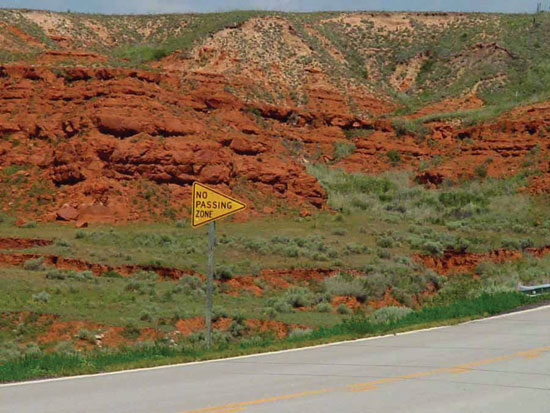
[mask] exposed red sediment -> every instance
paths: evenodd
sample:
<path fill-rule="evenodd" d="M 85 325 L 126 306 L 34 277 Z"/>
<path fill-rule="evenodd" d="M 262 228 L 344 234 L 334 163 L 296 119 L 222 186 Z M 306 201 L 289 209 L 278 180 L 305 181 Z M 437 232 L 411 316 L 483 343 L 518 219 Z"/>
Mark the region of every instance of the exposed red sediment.
<path fill-rule="evenodd" d="M 247 330 L 247 335 L 270 332 L 275 333 L 277 338 L 284 338 L 291 331 L 298 328 L 307 329 L 309 326 L 298 324 L 286 324 L 280 321 L 273 320 L 247 319 L 243 323 Z M 188 336 L 195 332 L 203 330 L 205 327 L 205 322 L 204 317 L 198 316 L 190 318 L 178 320 L 175 324 L 177 331 L 184 336 Z M 213 329 L 223 331 L 228 331 L 233 321 L 233 318 L 221 317 L 213 323 Z"/>
<path fill-rule="evenodd" d="M 311 268 L 302 268 L 298 269 L 263 269 L 258 276 L 248 275 L 237 276 L 229 280 L 220 282 L 230 287 L 229 295 L 239 295 L 240 292 L 245 291 L 250 292 L 257 296 L 263 295 L 263 289 L 260 284 L 256 283 L 256 279 L 266 283 L 269 288 L 284 290 L 296 285 L 313 282 L 319 282 L 327 278 L 338 274 L 344 272 L 356 275 L 362 275 L 360 271 L 349 269 L 333 269 Z"/>
<path fill-rule="evenodd" d="M 414 257 L 428 267 L 443 275 L 450 275 L 460 273 L 471 273 L 475 271 L 476 266 L 483 262 L 487 261 L 497 263 L 501 263 L 514 260 L 521 259 L 525 253 L 537 256 L 541 256 L 550 253 L 550 246 L 538 248 L 526 248 L 524 252 L 512 250 L 500 249 L 485 253 L 470 253 L 459 251 L 448 250 L 440 257 L 436 256 L 420 255 Z"/>
<path fill-rule="evenodd" d="M 110 265 L 90 262 L 85 260 L 49 254 L 25 253 L 0 253 L 0 264 L 19 266 L 32 259 L 43 259 L 44 264 L 53 266 L 60 269 L 82 271 L 90 271 L 99 276 L 110 271 L 115 271 L 124 276 L 129 276 L 138 271 L 149 271 L 157 273 L 161 277 L 177 280 L 186 275 L 193 275 L 204 279 L 204 275 L 192 269 L 185 270 L 177 268 L 152 265 Z M 244 275 L 235 277 L 229 280 L 221 280 L 217 282 L 229 287 L 228 295 L 238 295 L 244 291 L 259 296 L 263 294 L 263 288 L 254 281 L 259 279 L 265 281 L 270 287 L 278 289 L 285 289 L 297 284 L 314 281 L 318 282 L 328 277 L 344 272 L 358 275 L 362 273 L 356 270 L 330 269 L 268 269 L 262 270 L 259 276 Z"/>
<path fill-rule="evenodd" d="M 36 247 L 47 246 L 53 244 L 53 240 L 48 239 L 32 238 L 20 238 L 8 237 L 6 238 L 0 238 L 0 249 L 24 249 Z"/>
<path fill-rule="evenodd" d="M 176 280 L 185 275 L 190 275 L 203 276 L 194 270 L 184 270 L 176 268 L 151 265 L 128 265 L 112 266 L 104 264 L 94 263 L 79 259 L 64 257 L 57 255 L 49 255 L 26 253 L 0 253 L 0 264 L 17 265 L 22 265 L 28 260 L 42 258 L 45 265 L 51 265 L 60 269 L 82 271 L 90 271 L 96 275 L 100 276 L 109 271 L 115 271 L 124 276 L 128 276 L 139 271 L 147 271 L 156 272 L 159 276 Z"/>
<path fill-rule="evenodd" d="M 385 292 L 383 298 L 378 300 L 372 300 L 368 301 L 368 305 L 373 308 L 376 309 L 385 307 L 392 306 L 402 307 L 403 305 L 392 296 L 392 289 L 390 286 Z"/>
<path fill-rule="evenodd" d="M 57 218 L 82 222 L 112 222 L 149 219 L 151 214 L 162 215 L 163 209 L 151 210 L 128 200 L 144 198 L 139 184 L 144 180 L 165 187 L 165 191 L 158 193 L 166 198 L 166 208 L 172 208 L 175 216 L 187 216 L 188 212 L 180 206 L 191 201 L 191 183 L 197 180 L 216 187 L 229 194 L 235 185 L 242 183 L 253 192 L 271 198 L 273 205 L 292 205 L 302 209 L 316 209 L 325 207 L 326 195 L 319 183 L 307 173 L 301 162 L 280 155 L 287 152 L 280 139 L 272 139 L 272 133 L 262 129 L 240 99 L 224 90 L 224 85 L 207 84 L 189 91 L 182 85 L 180 76 L 133 69 L 75 67 L 54 69 L 47 66 L 10 65 L 0 66 L 1 102 L 7 113 L 20 113 L 14 117 L 0 115 L 0 134 L 16 137 L 22 144 L 15 147 L 4 141 L 0 142 L 0 168 L 12 165 L 34 165 L 33 177 L 42 182 L 49 182 L 52 192 L 41 195 L 38 218 L 54 219 L 60 209 L 74 208 L 75 214 L 58 213 Z M 262 214 L 249 199 L 244 199 L 252 208 L 243 217 Z M 17 187 L 14 198 L 25 198 L 27 188 Z M 223 119 L 223 126 L 212 126 L 213 118 Z M 62 139 L 61 145 L 51 145 L 51 139 Z M 32 111 L 31 98 L 40 111 Z M 132 106 L 127 105 L 128 98 L 132 100 Z"/>
<path fill-rule="evenodd" d="M 354 310 L 361 307 L 362 303 L 355 297 L 345 296 L 336 296 L 332 298 L 331 303 L 333 307 L 337 307 L 343 304 L 344 305 L 352 310 Z"/>
<path fill-rule="evenodd" d="M 349 142 L 344 132 L 350 130 L 369 130 L 371 135 L 352 138 L 356 151 L 333 165 L 350 171 L 376 173 L 395 168 L 416 169 L 422 160 L 427 161 L 438 155 L 439 165 L 418 173 L 418 181 L 437 186 L 446 179 L 454 180 L 476 176 L 476 167 L 485 167 L 488 176 L 499 177 L 517 174 L 533 149 L 540 146 L 541 156 L 549 150 L 550 107 L 548 103 L 518 108 L 492 121 L 469 127 L 462 127 L 456 122 L 437 121 L 427 124 L 432 140 L 420 139 L 406 130 L 398 140 L 391 120 L 362 118 L 326 107 L 310 108 L 246 102 L 224 89 L 232 81 L 221 74 L 196 73 L 197 87 L 189 91 L 180 73 L 166 72 L 162 73 L 122 68 L 56 68 L 20 64 L 0 66 L 0 82 L 4 87 L 0 101 L 10 116 L 0 114 L 0 133 L 15 137 L 22 145 L 13 146 L 7 141 L 0 142 L 0 167 L 27 164 L 36 165 L 33 177 L 51 183 L 54 194 L 42 194 L 38 217 L 51 220 L 68 203 L 75 212 L 71 219 L 82 223 L 149 219 L 152 211 L 128 200 L 143 197 L 138 184 L 142 179 L 166 187 L 167 205 L 182 217 L 188 214 L 180 205 L 190 201 L 192 181 L 199 180 L 230 193 L 243 179 L 248 190 L 272 200 L 269 208 L 257 209 L 252 201 L 249 215 L 263 215 L 265 210 L 276 211 L 274 206 L 286 203 L 306 212 L 326 207 L 326 194 L 319 184 L 304 168 L 305 157 L 315 154 L 322 160 L 334 160 L 334 148 L 337 143 Z M 531 178 L 530 191 L 549 192 L 550 180 L 544 175 Z M 383 154 L 398 150 L 402 161 L 396 166 Z M 14 198 L 25 198 L 29 189 L 21 185 L 14 192 Z M 460 99 L 457 105 L 479 105 L 479 98 Z M 301 159 L 297 159 L 287 147 L 300 145 Z M 45 117 L 40 111 L 29 111 L 35 105 L 53 115 Z M 133 103 L 131 108 L 125 104 L 130 97 Z M 50 141 L 62 139 L 55 147 Z M 152 209 L 157 216 L 164 211 Z"/>
<path fill-rule="evenodd" d="M 358 275 L 363 274 L 359 271 L 351 269 L 339 269 L 317 268 L 300 268 L 298 269 L 265 269 L 260 272 L 260 276 L 264 278 L 266 281 L 274 286 L 281 284 L 281 280 L 296 282 L 300 282 L 321 281 L 327 278 L 345 272 L 354 275 Z"/>

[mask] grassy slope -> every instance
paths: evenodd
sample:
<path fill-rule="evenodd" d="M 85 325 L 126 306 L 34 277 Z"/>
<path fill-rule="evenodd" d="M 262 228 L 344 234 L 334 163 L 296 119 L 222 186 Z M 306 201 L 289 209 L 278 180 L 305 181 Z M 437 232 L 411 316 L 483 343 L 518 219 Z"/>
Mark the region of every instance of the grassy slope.
<path fill-rule="evenodd" d="M 546 36 L 550 27 L 550 14 L 526 15 L 479 14 L 461 15 L 443 25 L 433 25 L 427 16 L 412 15 L 410 27 L 399 30 L 380 28 L 367 14 L 360 23 L 350 24 L 345 19 L 354 14 L 346 13 L 308 13 L 304 14 L 244 11 L 191 15 L 128 16 L 110 16 L 63 13 L 59 15 L 65 22 L 57 29 L 75 38 L 75 45 L 107 54 L 113 59 L 108 64 L 141 66 L 176 51 L 187 53 L 224 28 L 234 28 L 237 36 L 242 36 L 239 31 L 240 24 L 252 18 L 272 16 L 286 19 L 292 25 L 295 35 L 307 44 L 313 54 L 302 62 L 304 67 L 317 62 L 335 83 L 364 84 L 401 103 L 400 113 L 413 111 L 428 103 L 450 97 L 460 96 L 479 84 L 478 95 L 487 102 L 493 111 L 526 102 L 548 98 L 550 81 L 549 59 L 550 49 Z M 414 85 L 404 92 L 394 89 L 390 80 L 399 64 L 410 64 L 411 59 L 425 56 Z M 20 12 L 0 11 L 0 19 L 15 25 L 50 47 L 57 47 L 39 26 Z M 485 55 L 475 50 L 477 45 L 496 43 L 498 50 Z M 111 39 L 116 39 L 115 45 L 92 29 L 90 24 L 106 27 Z M 235 51 L 246 57 L 247 39 L 241 38 L 243 50 Z M 4 50 L 0 55 L 4 61 L 9 60 L 10 50 Z M 503 82 L 490 82 L 491 78 L 504 76 Z M 30 54 L 39 49 L 26 45 Z M 283 62 L 286 57 L 281 55 L 279 59 Z M 384 23 L 384 17 L 377 16 Z"/>
<path fill-rule="evenodd" d="M 448 305 L 431 307 L 411 313 L 402 319 L 385 323 L 373 323 L 363 319 L 353 319 L 328 328 L 322 328 L 313 332 L 279 341 L 268 338 L 236 344 L 232 343 L 216 343 L 211 351 L 205 351 L 204 348 L 190 345 L 174 347 L 159 344 L 137 349 L 123 349 L 117 352 L 91 352 L 86 354 L 70 353 L 37 354 L 29 355 L 0 364 L 0 382 L 18 381 L 32 379 L 94 373 L 185 362 L 212 359 L 293 348 L 355 338 L 392 333 L 456 323 L 506 312 L 523 306 L 546 302 L 550 299 L 549 295 L 531 298 L 518 293 L 501 293 L 492 295 L 485 294 L 473 299 L 463 299 Z"/>
<path fill-rule="evenodd" d="M 273 319 L 287 323 L 303 324 L 313 328 L 335 328 L 352 316 L 319 309 L 314 305 L 344 291 L 371 300 L 380 299 L 391 285 L 393 297 L 406 306 L 416 307 L 414 300 L 425 288 L 428 282 L 434 282 L 441 288 L 437 295 L 424 301 L 424 306 L 448 306 L 463 300 L 476 300 L 482 293 L 495 294 L 514 290 L 517 283 L 532 284 L 546 282 L 550 259 L 527 256 L 516 261 L 499 264 L 484 263 L 474 270 L 482 276 L 474 279 L 471 274 L 442 278 L 414 261 L 413 254 L 439 254 L 448 247 L 481 252 L 503 247 L 510 249 L 549 245 L 550 216 L 546 207 L 546 197 L 517 193 L 517 189 L 525 184 L 526 174 L 505 180 L 483 179 L 435 190 L 410 185 L 408 175 L 391 173 L 378 177 L 350 174 L 313 166 L 310 172 L 317 176 L 329 192 L 331 205 L 340 212 L 304 218 L 258 220 L 246 223 L 223 222 L 220 226 L 220 243 L 217 249 L 217 263 L 233 274 L 259 274 L 260 268 L 301 267 L 358 268 L 368 275 L 358 283 L 344 277 L 330 284 L 316 282 L 304 284 L 305 290 L 296 293 L 313 306 L 308 312 L 282 308 L 280 302 L 292 302 L 296 299 L 283 291 L 269 290 L 260 298 L 243 292 L 239 297 L 231 297 L 220 290 L 215 297 L 217 312 L 237 319 L 248 318 Z M 98 278 L 83 280 L 47 278 L 48 270 L 31 271 L 23 268 L 0 268 L 0 311 L 26 311 L 59 315 L 61 320 L 81 320 L 128 327 L 150 327 L 168 332 L 175 328 L 162 320 L 202 316 L 204 298 L 201 284 L 190 289 L 185 282 Z M 183 268 L 204 269 L 206 238 L 205 230 L 193 231 L 186 225 L 157 224 L 136 226 L 96 227 L 79 230 L 60 224 L 42 224 L 29 228 L 17 228 L 8 217 L 0 226 L 2 236 L 45 237 L 57 239 L 53 245 L 29 250 L 43 253 L 47 252 L 109 264 L 141 264 L 153 262 Z M 89 356 L 112 361 L 99 362 L 91 371 L 171 361 L 213 357 L 257 350 L 259 341 L 269 348 L 282 348 L 295 342 L 278 342 L 267 336 L 242 337 L 237 333 L 217 335 L 217 352 L 206 354 L 201 349 L 201 336 L 197 335 L 178 344 L 190 351 L 181 356 L 159 345 L 169 356 L 147 361 L 141 350 L 129 350 L 130 362 L 104 355 Z M 0 354 L 6 360 L 11 360 L 44 333 L 46 326 L 36 329 L 31 326 L 5 324 L 0 330 Z M 325 330 L 322 340 L 362 335 L 345 330 Z M 48 375 L 89 371 L 77 366 L 65 372 L 48 370 Z M 365 307 L 357 313 L 361 316 L 373 310 Z M 255 277 L 260 286 L 265 284 L 261 274 Z M 43 351 L 54 348 L 54 343 L 41 346 Z M 56 352 L 62 357 L 74 349 Z M 365 333 L 386 332 L 385 327 Z M 486 310 L 466 316 L 481 316 Z M 514 308 L 518 303 L 514 301 L 506 309 Z M 140 288 L 129 287 L 137 281 Z M 18 372 L 26 378 L 30 372 Z"/>

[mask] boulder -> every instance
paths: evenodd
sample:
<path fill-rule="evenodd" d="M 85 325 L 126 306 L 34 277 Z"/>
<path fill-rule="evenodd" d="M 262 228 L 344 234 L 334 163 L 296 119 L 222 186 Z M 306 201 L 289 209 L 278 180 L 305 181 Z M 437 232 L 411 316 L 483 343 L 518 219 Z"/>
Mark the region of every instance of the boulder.
<path fill-rule="evenodd" d="M 68 204 L 64 204 L 57 212 L 56 210 L 56 218 L 57 220 L 68 221 L 72 221 L 77 219 L 79 214 L 77 209 Z"/>

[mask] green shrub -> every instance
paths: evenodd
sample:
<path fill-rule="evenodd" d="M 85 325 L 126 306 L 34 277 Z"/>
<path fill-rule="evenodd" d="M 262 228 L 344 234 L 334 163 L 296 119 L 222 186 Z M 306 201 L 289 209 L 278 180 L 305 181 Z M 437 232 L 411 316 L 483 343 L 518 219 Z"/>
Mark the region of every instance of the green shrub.
<path fill-rule="evenodd" d="M 487 167 L 485 163 L 479 165 L 474 168 L 474 172 L 476 176 L 482 178 L 486 178 L 488 173 Z"/>
<path fill-rule="evenodd" d="M 336 161 L 338 161 L 349 156 L 355 152 L 356 148 L 356 147 L 353 143 L 347 142 L 338 142 L 334 144 L 334 149 L 333 154 Z"/>
<path fill-rule="evenodd" d="M 95 344 L 96 342 L 96 338 L 95 340 L 96 333 L 93 331 L 85 329 L 81 329 L 78 333 L 78 339 L 86 341 L 91 344 Z"/>
<path fill-rule="evenodd" d="M 291 330 L 288 336 L 289 339 L 294 339 L 306 337 L 312 333 L 312 330 L 310 329 L 301 329 L 299 328 Z"/>
<path fill-rule="evenodd" d="M 350 243 L 345 245 L 344 246 L 344 254 L 349 255 L 357 255 L 366 253 L 370 250 L 367 246 L 354 243 Z"/>
<path fill-rule="evenodd" d="M 387 307 L 384 307 L 376 310 L 368 316 L 368 320 L 374 324 L 388 324 L 399 320 L 412 312 L 411 308 L 404 307 L 400 307 L 391 306 Z"/>
<path fill-rule="evenodd" d="M 317 304 L 316 309 L 318 312 L 325 313 L 330 313 L 332 310 L 332 306 L 330 303 L 326 302 L 319 302 L 321 303 Z"/>
<path fill-rule="evenodd" d="M 114 270 L 110 270 L 105 272 L 102 274 L 102 277 L 109 278 L 123 278 L 123 276 L 118 272 Z"/>
<path fill-rule="evenodd" d="M 316 261 L 320 261 L 324 262 L 329 261 L 329 257 L 325 254 L 320 252 L 315 252 L 315 253 L 311 255 L 311 258 Z"/>
<path fill-rule="evenodd" d="M 354 297 L 361 301 L 366 301 L 366 293 L 364 283 L 364 279 L 346 273 L 342 273 L 323 280 L 323 285 L 327 293 L 333 296 L 343 296 Z"/>
<path fill-rule="evenodd" d="M 94 276 L 93 272 L 89 271 L 75 272 L 70 271 L 72 272 L 69 272 L 69 278 L 78 281 L 87 281 L 96 280 L 95 276 Z"/>
<path fill-rule="evenodd" d="M 203 289 L 204 287 L 204 282 L 200 277 L 193 275 L 185 275 L 180 278 L 179 283 L 181 285 L 191 290 Z"/>
<path fill-rule="evenodd" d="M 418 121 L 413 121 L 405 119 L 392 119 L 392 126 L 395 130 L 396 136 L 414 135 L 424 139 L 430 131 L 430 129 Z"/>
<path fill-rule="evenodd" d="M 391 236 L 387 235 L 385 235 L 376 239 L 376 245 L 382 248 L 392 248 L 394 245 L 394 240 Z"/>
<path fill-rule="evenodd" d="M 24 351 L 25 356 L 30 357 L 34 357 L 39 356 L 42 352 L 42 351 L 39 346 L 35 343 L 33 342 L 29 342 L 31 343 L 28 343 Z M 1 360 L 1 355 L 0 358 Z"/>
<path fill-rule="evenodd" d="M 339 169 L 329 169 L 326 165 L 317 164 L 308 166 L 308 172 L 318 178 L 322 185 L 331 192 L 338 194 L 375 194 L 377 195 L 390 193 L 397 188 L 396 184 L 386 177 L 378 177 L 356 173 L 348 173 Z"/>
<path fill-rule="evenodd" d="M 56 280 L 63 280 L 88 281 L 98 281 L 94 275 L 91 271 L 87 271 L 77 272 L 73 270 L 52 269 L 47 272 L 45 276 L 47 279 Z"/>
<path fill-rule="evenodd" d="M 130 322 L 125 325 L 123 331 L 122 329 L 121 335 L 127 339 L 132 340 L 136 340 L 141 334 L 139 327 L 138 328 L 136 324 Z"/>
<path fill-rule="evenodd" d="M 156 272 L 148 271 L 139 271 L 131 275 L 134 280 L 143 281 L 154 283 L 158 280 L 159 276 Z"/>
<path fill-rule="evenodd" d="M 44 263 L 44 259 L 43 257 L 39 257 L 35 259 L 30 259 L 24 262 L 23 266 L 25 270 L 34 271 L 43 271 L 45 268 Z"/>
<path fill-rule="evenodd" d="M 277 316 L 278 312 L 275 308 L 271 307 L 266 307 L 265 309 L 264 307 L 263 313 L 264 317 L 268 318 L 269 319 L 273 319 Z"/>
<path fill-rule="evenodd" d="M 287 245 L 283 250 L 283 256 L 288 257 L 292 257 L 292 258 L 301 256 L 300 255 L 300 251 L 299 248 L 294 245 Z"/>
<path fill-rule="evenodd" d="M 163 47 L 158 46 L 154 45 L 136 45 L 117 51 L 117 56 L 128 59 L 134 62 L 139 64 L 151 61 L 159 60 L 167 56 L 170 52 L 169 50 Z"/>
<path fill-rule="evenodd" d="M 77 349 L 76 349 L 71 341 L 62 341 L 58 343 L 54 349 L 55 353 L 63 355 L 71 356 L 75 356 L 79 353 Z"/>
<path fill-rule="evenodd" d="M 287 303 L 291 306 L 295 308 L 300 307 L 304 307 L 312 305 L 314 299 L 313 295 L 309 289 L 301 287 L 290 287 L 285 293 L 284 298 Z"/>
<path fill-rule="evenodd" d="M 187 228 L 188 224 L 189 225 L 187 221 L 185 220 L 177 220 L 175 224 L 176 228 Z"/>
<path fill-rule="evenodd" d="M 445 249 L 441 243 L 434 241 L 424 241 L 422 245 L 422 249 L 430 254 L 435 255 L 441 255 L 443 254 Z"/>
<path fill-rule="evenodd" d="M 2 341 L 0 344 L 0 362 L 5 362 L 9 360 L 17 359 L 17 358 L 21 357 L 22 353 L 20 348 L 14 342 L 8 341 Z"/>
<path fill-rule="evenodd" d="M 394 164 L 401 162 L 401 155 L 399 151 L 395 150 L 391 150 L 387 152 L 386 155 L 390 161 Z"/>
<path fill-rule="evenodd" d="M 454 191 L 452 192 L 441 192 L 438 197 L 439 202 L 443 205 L 447 207 L 463 207 L 471 203 L 486 207 L 489 204 L 488 199 L 479 194 L 474 193 L 465 191 Z"/>
<path fill-rule="evenodd" d="M 212 322 L 214 322 L 220 319 L 221 318 L 229 318 L 229 314 L 227 310 L 225 308 L 217 306 L 216 305 L 213 309 L 212 314 Z"/>
<path fill-rule="evenodd" d="M 293 306 L 283 299 L 279 299 L 281 300 L 276 300 L 272 302 L 272 307 L 273 307 L 275 311 L 282 313 L 289 313 L 293 311 Z"/>
<path fill-rule="evenodd" d="M 336 310 L 338 314 L 343 315 L 348 315 L 352 313 L 352 310 L 344 304 L 340 304 L 337 308 Z"/>
<path fill-rule="evenodd" d="M 57 269 L 53 269 L 48 271 L 45 275 L 46 279 L 57 280 L 65 280 L 67 277 L 67 272 L 62 270 Z"/>
<path fill-rule="evenodd" d="M 57 240 L 56 241 L 56 245 L 63 248 L 69 248 L 71 246 L 69 242 L 67 240 L 63 239 L 59 239 Z"/>
<path fill-rule="evenodd" d="M 391 278 L 384 274 L 378 273 L 373 274 L 369 275 L 364 278 L 364 290 L 367 298 L 372 297 L 377 298 L 381 298 L 389 287 L 391 282 Z"/>
<path fill-rule="evenodd" d="M 51 295 L 45 291 L 43 291 L 32 295 L 32 299 L 35 301 L 42 303 L 48 303 L 50 299 Z"/>
<path fill-rule="evenodd" d="M 219 266 L 215 269 L 214 274 L 215 279 L 222 280 L 230 280 L 232 279 L 234 275 L 234 268 L 228 265 L 222 265 L 220 266 Z"/>

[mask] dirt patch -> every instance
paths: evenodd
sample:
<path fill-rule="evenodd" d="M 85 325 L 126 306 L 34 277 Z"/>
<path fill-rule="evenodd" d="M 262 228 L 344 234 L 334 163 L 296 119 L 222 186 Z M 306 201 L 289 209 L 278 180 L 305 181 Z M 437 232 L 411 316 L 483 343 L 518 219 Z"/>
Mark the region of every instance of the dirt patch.
<path fill-rule="evenodd" d="M 405 91 L 414 86 L 418 76 L 424 63 L 429 59 L 429 55 L 425 52 L 414 57 L 405 63 L 398 64 L 393 74 L 390 79 L 390 83 L 395 90 Z"/>
<path fill-rule="evenodd" d="M 18 27 L 14 26 L 7 26 L 7 31 L 18 38 L 22 40 L 27 44 L 32 47 L 38 47 L 43 48 L 44 44 L 40 41 L 34 37 L 28 34 L 22 30 Z M 2 27 L 1 24 L 0 27 Z"/>
<path fill-rule="evenodd" d="M 0 238 L 0 249 L 24 249 L 52 245 L 54 240 L 46 239 L 38 239 L 20 238 L 16 238 L 8 237 L 6 238 Z"/>
<path fill-rule="evenodd" d="M 191 318 L 178 320 L 175 324 L 176 329 L 183 335 L 186 336 L 190 335 L 195 332 L 199 331 L 205 328 L 205 322 L 204 317 L 197 317 L 199 316 Z"/>
<path fill-rule="evenodd" d="M 282 322 L 274 320 L 247 319 L 246 324 L 251 331 L 256 334 L 261 333 L 274 333 L 277 338 L 283 338 L 287 336 L 292 330 L 299 329 L 308 329 L 309 327 L 305 325 L 295 324 L 286 324 Z"/>
<path fill-rule="evenodd" d="M 446 99 L 442 101 L 431 104 L 425 107 L 411 115 L 407 116 L 407 118 L 414 119 L 419 118 L 433 114 L 472 110 L 481 108 L 485 105 L 484 101 L 473 93 L 463 97 Z"/>
<path fill-rule="evenodd" d="M 246 292 L 251 293 L 256 296 L 261 296 L 263 293 L 263 289 L 255 283 L 257 278 L 252 276 L 239 276 L 227 281 L 221 281 L 222 285 L 227 285 L 230 289 L 229 294 L 234 296 L 238 296 L 242 292 Z"/>
<path fill-rule="evenodd" d="M 302 269 L 265 269 L 261 271 L 260 276 L 264 278 L 266 281 L 274 286 L 281 285 L 285 285 L 286 281 L 288 285 L 303 282 L 319 282 L 325 279 L 343 272 L 349 273 L 355 275 L 363 274 L 360 271 L 347 269 L 326 269 L 304 268 Z"/>
<path fill-rule="evenodd" d="M 334 297 L 333 297 L 331 302 L 332 306 L 336 308 L 342 304 L 352 310 L 356 310 L 362 306 L 362 302 L 358 301 L 356 297 L 342 296 L 336 296 Z"/>
<path fill-rule="evenodd" d="M 261 296 L 264 292 L 264 283 L 269 289 L 280 290 L 284 290 L 297 285 L 306 285 L 319 282 L 327 278 L 338 274 L 344 272 L 356 275 L 362 275 L 360 271 L 348 269 L 317 269 L 306 268 L 302 269 L 267 269 L 261 270 L 260 274 L 256 276 L 252 275 L 242 275 L 226 281 L 219 282 L 229 288 L 228 295 L 238 296 L 243 292 L 251 293 L 257 296 Z"/>
<path fill-rule="evenodd" d="M 462 273 L 471 273 L 475 272 L 475 268 L 481 263 L 487 261 L 497 263 L 502 263 L 515 260 L 520 259 L 527 253 L 538 257 L 550 253 L 550 247 L 547 246 L 539 248 L 526 248 L 524 252 L 501 249 L 492 251 L 487 253 L 470 253 L 450 250 L 445 252 L 442 257 L 430 256 L 418 256 L 414 258 L 423 263 L 426 267 L 430 268 L 443 275 L 450 275 Z"/>
<path fill-rule="evenodd" d="M 5 253 L 0 255 L 0 264 L 14 265 L 17 266 L 23 265 L 27 260 L 42 258 L 45 265 L 50 265 L 60 269 L 80 271 L 91 271 L 96 275 L 100 276 L 109 271 L 114 271 L 124 276 L 129 276 L 136 272 L 143 271 L 148 271 L 155 272 L 162 277 L 176 280 L 185 275 L 193 275 L 202 277 L 202 275 L 193 270 L 184 270 L 176 268 L 151 265 L 132 265 L 112 266 L 104 264 L 94 263 L 74 258 L 69 258 L 56 255 L 48 255 L 25 253 Z"/>
<path fill-rule="evenodd" d="M 392 306 L 402 307 L 403 305 L 392 296 L 392 289 L 391 287 L 386 290 L 386 291 L 383 298 L 378 300 L 372 300 L 368 301 L 368 305 L 373 308 L 376 309 Z"/>
<path fill-rule="evenodd" d="M 68 60 L 80 64 L 103 63 L 107 62 L 107 57 L 95 53 L 83 51 L 61 50 L 48 50 L 43 53 L 36 59 L 36 63 L 44 64 L 61 63 L 65 62 Z"/>
<path fill-rule="evenodd" d="M 286 324 L 282 322 L 274 320 L 246 319 L 244 323 L 247 330 L 246 335 L 251 335 L 265 333 L 273 333 L 278 338 L 283 338 L 287 336 L 290 331 L 300 328 L 305 330 L 309 326 L 296 324 Z M 195 317 L 191 318 L 178 320 L 175 325 L 178 332 L 184 336 L 188 336 L 194 333 L 205 329 L 205 324 L 204 317 Z M 213 323 L 213 329 L 223 331 L 228 331 L 233 322 L 232 318 L 221 317 Z"/>
<path fill-rule="evenodd" d="M 37 340 L 38 344 L 47 344 L 62 341 L 81 341 L 79 338 L 79 333 L 83 330 L 92 331 L 102 329 L 106 327 L 98 323 L 83 321 L 54 321 L 49 327 L 44 334 L 40 335 Z M 91 345 L 91 343 L 87 343 L 85 344 Z"/>

